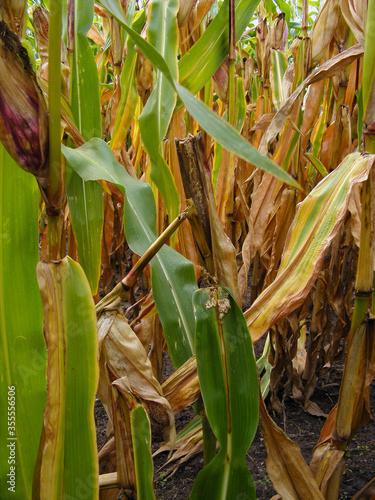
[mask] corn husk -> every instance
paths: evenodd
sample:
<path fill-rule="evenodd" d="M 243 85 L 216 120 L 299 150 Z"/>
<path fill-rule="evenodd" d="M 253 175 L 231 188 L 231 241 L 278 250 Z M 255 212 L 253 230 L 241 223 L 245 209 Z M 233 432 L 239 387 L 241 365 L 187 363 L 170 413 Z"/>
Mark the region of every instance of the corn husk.
<path fill-rule="evenodd" d="M 38 85 L 34 71 L 28 57 L 27 52 L 16 35 L 11 31 L 6 23 L 1 20 L 0 25 L 0 74 L 7 76 L 0 79 L 0 140 L 8 152 L 21 168 L 35 176 L 47 207 L 47 213 L 54 215 L 55 209 L 48 201 L 48 110 L 42 92 Z"/>

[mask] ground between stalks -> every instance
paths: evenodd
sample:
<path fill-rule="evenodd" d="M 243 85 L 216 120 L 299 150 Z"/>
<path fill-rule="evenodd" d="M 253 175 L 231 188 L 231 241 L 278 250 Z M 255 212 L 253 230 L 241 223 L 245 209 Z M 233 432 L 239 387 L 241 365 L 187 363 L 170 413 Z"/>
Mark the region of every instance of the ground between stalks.
<path fill-rule="evenodd" d="M 375 446 L 375 423 L 373 419 L 364 427 L 359 429 L 346 454 L 346 469 L 341 487 L 339 500 L 349 500 L 369 481 L 375 476 L 374 458 Z M 203 458 L 200 454 L 181 465 L 173 475 L 168 475 L 168 467 L 159 470 L 165 463 L 167 459 L 167 453 L 163 453 L 154 458 L 154 479 L 155 495 L 158 500 L 188 500 L 196 477 L 203 466 Z M 313 449 L 319 437 L 320 431 L 324 423 L 324 418 L 311 415 L 307 413 L 297 404 L 292 399 L 287 397 L 285 401 L 285 415 L 271 414 L 278 425 L 287 433 L 289 437 L 299 445 L 306 462 L 310 462 Z M 268 500 L 276 493 L 266 471 L 266 452 L 262 436 L 258 430 L 247 456 L 247 464 L 255 482 L 256 490 L 256 495 L 259 500 Z M 325 413 L 329 413 L 337 401 L 343 366 L 343 361 L 336 363 L 332 369 L 321 377 L 312 399 Z M 105 441 L 105 431 L 107 419 L 105 411 L 98 400 L 95 406 L 98 445 L 99 449 Z M 190 407 L 176 415 L 176 424 L 177 432 L 190 422 L 195 414 Z M 168 355 L 164 358 L 163 375 L 165 379 L 173 373 L 173 367 Z M 372 414 L 375 410 L 375 383 L 372 383 L 370 397 Z M 153 442 L 152 448 L 155 452 L 159 443 Z"/>

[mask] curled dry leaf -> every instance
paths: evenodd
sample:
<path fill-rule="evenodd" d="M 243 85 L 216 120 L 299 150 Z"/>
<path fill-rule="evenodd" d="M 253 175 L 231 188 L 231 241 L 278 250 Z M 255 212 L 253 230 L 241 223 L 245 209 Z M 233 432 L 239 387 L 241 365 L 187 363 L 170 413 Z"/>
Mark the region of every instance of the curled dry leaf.
<path fill-rule="evenodd" d="M 178 23 L 179 27 L 186 25 L 188 21 L 191 14 L 191 12 L 194 7 L 196 3 L 196 0 L 185 0 L 184 2 L 180 2 L 180 4 L 178 14 Z"/>
<path fill-rule="evenodd" d="M 262 115 L 262 116 L 254 125 L 250 130 L 250 132 L 253 132 L 257 130 L 266 130 L 271 122 L 275 114 L 276 113 L 266 113 Z"/>
<path fill-rule="evenodd" d="M 363 156 L 357 153 L 353 153 L 347 157 L 341 165 L 322 181 L 305 199 L 300 205 L 289 233 L 281 263 L 276 277 L 272 284 L 265 289 L 245 314 L 250 332 L 255 343 L 271 326 L 287 316 L 304 301 L 316 280 L 323 263 L 324 257 L 333 239 L 344 222 L 347 214 L 349 197 L 355 185 L 365 180 L 374 161 L 374 156 Z M 311 222 L 309 237 L 305 232 L 305 238 L 299 238 L 301 231 L 297 228 L 302 221 L 307 232 L 307 219 Z M 309 218 L 310 209 L 317 208 L 317 198 L 322 203 L 320 211 L 320 218 Z M 284 292 L 281 300 L 277 296 L 282 288 Z M 309 263 L 304 259 L 304 255 L 309 255 Z M 298 266 L 303 262 L 303 270 Z M 293 275 L 293 284 L 289 281 Z M 292 271 L 295 264 L 297 267 Z"/>
<path fill-rule="evenodd" d="M 197 400 L 200 394 L 200 390 L 195 355 L 187 361 L 166 380 L 162 386 L 163 392 L 170 404 L 174 412 L 177 413 L 193 403 Z"/>
<path fill-rule="evenodd" d="M 164 396 L 160 385 L 153 373 L 150 361 L 142 344 L 128 323 L 125 317 L 118 311 L 104 311 L 98 320 L 100 379 L 98 390 L 98 396 L 102 401 L 112 420 L 113 416 L 111 408 L 111 386 L 115 381 L 117 389 L 121 392 L 126 392 L 125 388 L 145 406 L 152 422 L 159 430 L 164 428 L 168 429 L 171 443 L 173 443 L 175 434 L 174 421 L 174 416 L 171 406 Z"/>
<path fill-rule="evenodd" d="M 290 440 L 286 434 L 276 425 L 269 415 L 266 409 L 262 398 L 260 398 L 260 411 L 261 413 L 260 426 L 264 439 L 267 450 L 267 460 L 266 464 L 268 473 L 276 490 L 277 490 L 282 498 L 293 500 L 305 499 L 320 500 L 324 498 L 321 493 L 311 471 L 302 456 L 301 451 L 297 444 Z"/>
<path fill-rule="evenodd" d="M 365 29 L 367 17 L 367 12 L 368 0 L 357 0 L 354 2 L 350 0 L 341 0 L 340 5 L 341 11 L 346 21 L 359 43 L 364 47 L 365 41 Z"/>
<path fill-rule="evenodd" d="M 191 431 L 182 437 L 177 439 L 174 447 L 175 451 L 163 466 L 158 470 L 160 470 L 174 463 L 174 465 L 168 469 L 164 475 L 165 478 L 175 473 L 179 467 L 181 465 L 189 460 L 203 451 L 203 434 L 202 427 L 200 424 L 198 427 L 194 427 Z M 169 451 L 170 447 L 170 443 L 166 443 L 155 452 L 153 456 L 155 456 L 163 452 Z"/>
<path fill-rule="evenodd" d="M 336 31 L 340 15 L 340 9 L 339 0 L 327 0 L 320 11 L 313 25 L 311 33 L 311 50 L 312 54 L 311 61 L 311 67 L 313 68 L 320 63 L 324 56 Z"/>

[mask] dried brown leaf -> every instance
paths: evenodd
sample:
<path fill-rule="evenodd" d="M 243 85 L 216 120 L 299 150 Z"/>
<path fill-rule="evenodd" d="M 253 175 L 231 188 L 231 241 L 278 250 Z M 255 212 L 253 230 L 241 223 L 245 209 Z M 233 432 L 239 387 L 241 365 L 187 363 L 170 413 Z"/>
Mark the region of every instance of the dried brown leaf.
<path fill-rule="evenodd" d="M 154 375 L 150 361 L 142 344 L 121 313 L 114 311 L 107 311 L 102 313 L 98 321 L 100 377 L 98 395 L 110 416 L 113 417 L 111 409 L 110 383 L 115 384 L 118 390 L 135 395 L 146 407 L 152 421 L 159 427 L 168 428 L 172 443 L 175 435 L 174 422 L 174 415 L 170 405 L 163 395 L 162 388 Z"/>
<path fill-rule="evenodd" d="M 175 414 L 179 412 L 196 401 L 200 394 L 200 390 L 195 355 L 187 361 L 166 380 L 162 386 L 163 392 L 170 404 Z"/>
<path fill-rule="evenodd" d="M 351 63 L 363 54 L 363 48 L 358 44 L 333 57 L 324 63 L 303 81 L 282 106 L 276 114 L 261 141 L 259 151 L 263 154 L 267 154 L 269 145 L 275 140 L 277 135 L 282 128 L 293 109 L 294 104 L 302 91 L 309 85 L 325 78 L 329 78 L 343 70 Z"/>
<path fill-rule="evenodd" d="M 365 29 L 367 17 L 367 0 L 358 0 L 354 1 L 350 0 L 340 0 L 340 7 L 343 15 L 345 19 L 356 38 L 360 44 L 364 47 L 365 41 Z"/>
<path fill-rule="evenodd" d="M 308 466 L 302 456 L 300 449 L 297 444 L 291 441 L 288 437 L 275 423 L 269 415 L 261 397 L 260 402 L 260 411 L 261 413 L 260 426 L 264 439 L 268 454 L 266 464 L 267 470 L 274 487 L 281 497 L 290 500 L 298 500 L 302 499 L 320 500 L 324 499 L 312 474 Z"/>
<path fill-rule="evenodd" d="M 327 0 L 324 4 L 314 22 L 311 32 L 311 50 L 312 54 L 311 63 L 311 67 L 313 68 L 322 61 L 323 58 L 337 29 L 338 23 L 340 16 L 340 9 L 339 0 Z"/>

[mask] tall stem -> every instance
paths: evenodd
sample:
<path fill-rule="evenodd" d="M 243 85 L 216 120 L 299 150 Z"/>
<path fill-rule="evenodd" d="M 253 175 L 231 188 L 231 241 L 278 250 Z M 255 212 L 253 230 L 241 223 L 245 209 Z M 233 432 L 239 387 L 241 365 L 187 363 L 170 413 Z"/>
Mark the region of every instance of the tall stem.
<path fill-rule="evenodd" d="M 64 187 L 64 171 L 61 161 L 61 130 L 60 121 L 61 117 L 60 112 L 61 76 L 61 47 L 62 25 L 62 4 L 61 0 L 50 0 L 49 37 L 48 47 L 49 51 L 48 63 L 49 69 L 48 101 L 49 113 L 49 199 L 57 202 L 55 205 L 61 207 Z M 49 249 L 49 256 L 50 260 L 59 260 L 61 257 L 61 228 L 62 214 L 55 216 L 49 216 L 48 221 Z"/>
<path fill-rule="evenodd" d="M 236 58 L 235 53 L 235 0 L 229 0 L 229 51 L 228 55 L 229 63 L 228 99 L 228 120 L 231 125 L 235 127 L 235 89 L 236 85 L 235 78 L 235 62 Z M 234 202 L 232 194 L 229 194 L 226 206 L 226 231 L 229 235 L 230 227 L 232 222 L 234 209 Z M 233 174 L 233 166 L 234 158 L 232 153 L 227 152 L 226 163 L 226 170 L 230 176 Z M 230 187 L 230 183 L 228 178 L 227 182 L 228 190 Z"/>

